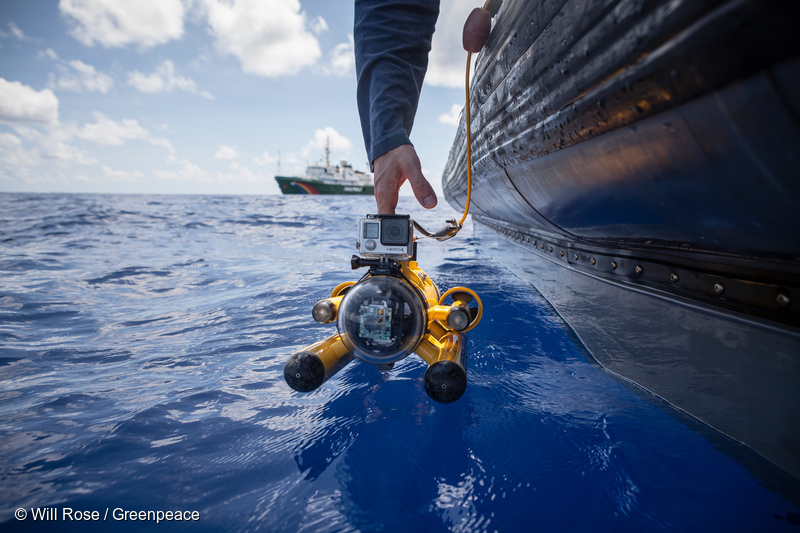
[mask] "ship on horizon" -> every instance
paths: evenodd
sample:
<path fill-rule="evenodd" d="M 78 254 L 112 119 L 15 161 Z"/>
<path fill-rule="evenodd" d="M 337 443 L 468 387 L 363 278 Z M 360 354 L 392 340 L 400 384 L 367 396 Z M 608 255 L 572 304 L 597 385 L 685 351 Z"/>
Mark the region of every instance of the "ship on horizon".
<path fill-rule="evenodd" d="M 335 195 L 374 195 L 373 173 L 356 170 L 350 165 L 346 159 L 341 159 L 338 165 L 330 165 L 330 149 L 328 143 L 325 149 L 325 164 L 309 165 L 304 176 L 274 176 L 283 194 L 312 194 Z"/>

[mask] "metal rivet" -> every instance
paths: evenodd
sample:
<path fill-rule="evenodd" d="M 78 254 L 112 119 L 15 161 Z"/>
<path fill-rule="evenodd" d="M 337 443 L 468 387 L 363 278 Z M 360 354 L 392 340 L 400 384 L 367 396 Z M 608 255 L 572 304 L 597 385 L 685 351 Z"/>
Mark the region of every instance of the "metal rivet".
<path fill-rule="evenodd" d="M 535 238 L 533 241 L 533 242 L 534 247 L 537 243 L 537 241 Z"/>
<path fill-rule="evenodd" d="M 579 260 L 579 255 L 577 254 L 576 253 L 574 257 L 576 262 L 577 261 Z"/>
<path fill-rule="evenodd" d="M 616 262 L 612 262 L 611 265 L 612 269 L 616 269 L 617 268 L 617 264 Z"/>
<path fill-rule="evenodd" d="M 553 247 L 551 246 L 550 245 L 549 250 L 552 254 L 553 250 Z"/>
<path fill-rule="evenodd" d="M 718 283 L 714 285 L 714 290 L 717 295 L 721 295 L 724 293 L 724 289 L 725 290 L 723 285 L 719 283 Z"/>
<path fill-rule="evenodd" d="M 677 283 L 679 279 L 678 275 L 675 273 L 671 273 L 669 277 L 670 281 L 674 283 Z"/>
<path fill-rule="evenodd" d="M 563 250 L 561 251 L 560 252 L 560 256 L 563 257 L 565 256 L 563 255 L 565 255 Z"/>
<path fill-rule="evenodd" d="M 541 249 L 544 249 L 545 247 L 544 243 L 541 244 Z"/>
<path fill-rule="evenodd" d="M 777 303 L 779 307 L 784 308 L 788 307 L 791 303 L 789 297 L 785 294 L 782 293 L 777 296 Z"/>
<path fill-rule="evenodd" d="M 641 266 L 637 265 L 634 270 L 635 274 L 640 275 L 643 273 L 643 269 Z"/>
<path fill-rule="evenodd" d="M 596 261 L 593 257 L 591 260 L 591 264 L 594 265 L 596 264 Z"/>

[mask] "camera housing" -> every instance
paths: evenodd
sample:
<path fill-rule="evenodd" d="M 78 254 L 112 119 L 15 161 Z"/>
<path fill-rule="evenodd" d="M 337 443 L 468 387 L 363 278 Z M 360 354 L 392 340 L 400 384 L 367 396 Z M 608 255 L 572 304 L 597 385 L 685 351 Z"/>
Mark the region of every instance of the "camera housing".
<path fill-rule="evenodd" d="M 390 215 L 370 214 L 360 221 L 359 228 L 359 236 L 357 247 L 361 256 L 365 258 L 375 259 L 386 257 L 397 260 L 410 259 L 413 255 L 414 242 L 413 233 L 413 223 L 408 215 Z"/>

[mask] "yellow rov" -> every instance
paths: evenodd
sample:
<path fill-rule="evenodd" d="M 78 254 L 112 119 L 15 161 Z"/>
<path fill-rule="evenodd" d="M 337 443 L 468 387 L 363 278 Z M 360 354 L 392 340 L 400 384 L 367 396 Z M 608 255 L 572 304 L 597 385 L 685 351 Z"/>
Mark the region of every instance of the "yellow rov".
<path fill-rule="evenodd" d="M 370 267 L 368 271 L 359 281 L 340 284 L 332 291 L 331 296 L 318 302 L 312 309 L 312 317 L 321 324 L 337 322 L 337 333 L 292 355 L 285 364 L 284 377 L 289 386 L 299 392 L 312 392 L 337 373 L 355 357 L 389 371 L 397 361 L 415 353 L 429 365 L 424 378 L 425 390 L 432 399 L 441 403 L 451 403 L 460 398 L 466 389 L 467 381 L 466 366 L 467 354 L 465 333 L 480 323 L 483 310 L 481 300 L 474 291 L 464 287 L 455 287 L 441 294 L 432 279 L 417 265 L 413 223 L 408 215 L 368 215 L 360 224 L 358 248 L 362 256 L 354 255 L 351 261 L 352 268 Z"/>

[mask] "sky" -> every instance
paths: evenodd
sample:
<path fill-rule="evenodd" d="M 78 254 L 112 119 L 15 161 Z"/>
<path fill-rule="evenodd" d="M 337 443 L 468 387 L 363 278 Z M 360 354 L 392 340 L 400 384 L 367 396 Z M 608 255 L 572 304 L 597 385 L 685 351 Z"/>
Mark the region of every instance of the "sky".
<path fill-rule="evenodd" d="M 330 142 L 332 163 L 346 158 L 358 170 L 369 170 L 357 111 L 353 48 L 353 0 L 3 0 L 0 4 L 0 192 L 71 192 L 168 194 L 280 194 L 273 175 L 297 175 L 322 159 L 326 142 Z M 418 151 L 425 174 L 441 197 L 441 175 L 455 135 L 457 118 L 463 106 L 465 53 L 461 47 L 461 27 L 477 0 L 442 0 L 429 66 L 411 139 Z M 407 183 L 400 194 L 412 194 Z"/>

